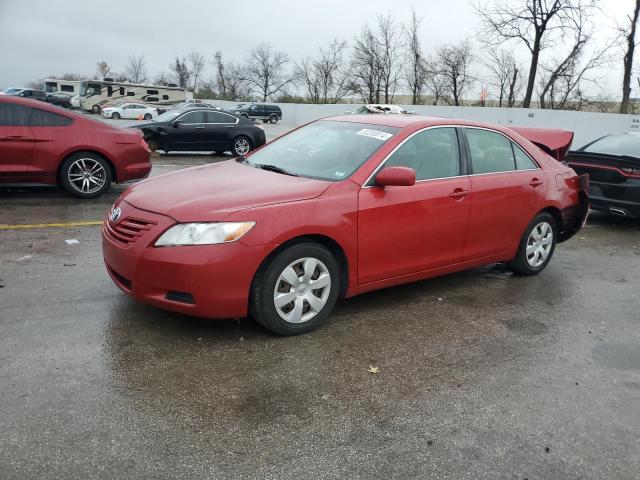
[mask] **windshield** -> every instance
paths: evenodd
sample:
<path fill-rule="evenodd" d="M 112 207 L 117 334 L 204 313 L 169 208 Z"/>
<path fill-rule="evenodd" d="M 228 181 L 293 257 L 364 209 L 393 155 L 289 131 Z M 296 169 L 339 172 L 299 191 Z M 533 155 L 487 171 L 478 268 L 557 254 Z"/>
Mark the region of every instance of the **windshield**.
<path fill-rule="evenodd" d="M 162 114 L 157 117 L 156 117 L 155 121 L 160 122 L 168 122 L 174 119 L 183 113 L 182 111 L 171 109 Z"/>
<path fill-rule="evenodd" d="M 612 134 L 604 137 L 580 149 L 585 152 L 599 153 L 606 154 L 631 156 L 640 158 L 640 137 L 633 134 Z"/>
<path fill-rule="evenodd" d="M 317 122 L 301 128 L 265 146 L 251 155 L 248 160 L 250 164 L 267 165 L 285 171 L 290 174 L 311 178 L 333 181 L 339 181 L 349 177 L 353 173 L 399 130 L 398 128 L 376 125 L 325 120 Z"/>

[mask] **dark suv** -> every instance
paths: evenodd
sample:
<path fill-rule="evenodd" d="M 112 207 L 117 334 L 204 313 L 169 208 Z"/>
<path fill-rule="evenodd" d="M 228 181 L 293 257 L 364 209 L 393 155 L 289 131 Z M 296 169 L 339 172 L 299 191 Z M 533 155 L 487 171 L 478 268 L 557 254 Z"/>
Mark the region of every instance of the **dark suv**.
<path fill-rule="evenodd" d="M 45 100 L 46 94 L 44 90 L 40 90 L 25 88 L 12 93 L 10 95 L 23 97 L 26 98 L 32 98 L 40 100 Z"/>
<path fill-rule="evenodd" d="M 277 121 L 282 119 L 282 112 L 279 106 L 264 104 L 247 104 L 233 110 L 233 112 L 238 115 L 248 118 L 255 119 L 260 119 L 266 122 L 268 121 L 273 124 L 277 123 Z"/>

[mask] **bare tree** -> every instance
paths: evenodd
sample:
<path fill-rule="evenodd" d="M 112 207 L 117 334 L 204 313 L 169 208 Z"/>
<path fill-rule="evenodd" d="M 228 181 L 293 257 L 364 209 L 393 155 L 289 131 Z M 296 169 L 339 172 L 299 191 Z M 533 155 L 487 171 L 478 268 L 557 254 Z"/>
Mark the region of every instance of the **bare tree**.
<path fill-rule="evenodd" d="M 295 65 L 295 73 L 296 79 L 305 89 L 309 100 L 314 103 L 336 103 L 346 95 L 349 91 L 348 75 L 344 67 L 344 52 L 347 45 L 345 41 L 340 41 L 336 39 L 326 48 L 320 48 L 320 56 L 315 59 L 305 59 Z"/>
<path fill-rule="evenodd" d="M 191 73 L 193 81 L 193 91 L 195 92 L 197 89 L 199 79 L 202 71 L 205 65 L 205 56 L 193 50 L 189 55 L 187 60 L 188 60 L 189 69 Z"/>
<path fill-rule="evenodd" d="M 427 93 L 431 98 L 431 105 L 438 105 L 438 103 L 444 96 L 447 83 L 447 79 L 441 70 L 437 58 L 430 57 L 425 62 L 425 88 Z"/>
<path fill-rule="evenodd" d="M 166 85 L 170 83 L 170 78 L 166 71 L 161 71 L 155 76 L 154 81 L 153 79 L 154 84 L 161 85 Z"/>
<path fill-rule="evenodd" d="M 635 40 L 637 23 L 640 11 L 640 0 L 636 0 L 636 2 L 633 14 L 627 17 L 629 22 L 628 30 L 624 28 L 619 29 L 624 36 L 626 44 L 626 50 L 623 63 L 624 67 L 622 94 L 622 101 L 620 107 L 620 113 L 628 113 L 630 96 L 631 94 L 631 80 L 634 58 L 634 53 L 636 44 Z"/>
<path fill-rule="evenodd" d="M 234 100 L 243 99 L 249 96 L 246 74 L 242 66 L 234 63 L 224 64 L 222 52 L 218 51 L 215 55 L 216 77 L 216 84 L 219 98 L 227 100 Z"/>
<path fill-rule="evenodd" d="M 420 103 L 424 87 L 427 80 L 427 70 L 420 40 L 419 33 L 419 28 L 422 20 L 417 17 L 415 10 L 412 10 L 409 24 L 404 27 L 404 32 L 406 39 L 407 50 L 404 70 L 406 83 L 412 95 L 412 104 L 415 105 Z"/>
<path fill-rule="evenodd" d="M 97 63 L 97 74 L 100 80 L 108 76 L 111 70 L 111 68 L 107 62 L 105 61 L 100 61 L 98 62 Z"/>
<path fill-rule="evenodd" d="M 378 44 L 375 34 L 367 24 L 362 29 L 359 35 L 355 36 L 350 70 L 351 76 L 350 89 L 355 93 L 359 95 L 365 103 L 380 103 L 380 90 L 381 82 L 377 48 Z"/>
<path fill-rule="evenodd" d="M 457 44 L 441 46 L 437 51 L 439 74 L 444 77 L 444 92 L 447 96 L 446 101 L 451 104 L 458 106 L 462 104 L 463 96 L 466 90 L 474 80 L 470 70 L 473 56 L 468 39 Z"/>
<path fill-rule="evenodd" d="M 251 88 L 258 92 L 264 102 L 271 96 L 279 92 L 283 91 L 284 87 L 294 79 L 290 76 L 286 75 L 285 68 L 290 59 L 285 53 L 274 50 L 269 44 L 262 44 L 251 50 L 248 58 L 245 64 L 245 68 L 247 81 Z"/>
<path fill-rule="evenodd" d="M 377 21 L 377 43 L 378 41 L 377 55 L 378 67 L 380 71 L 381 88 L 384 95 L 384 102 L 388 104 L 393 102 L 393 98 L 398 84 L 398 80 L 400 69 L 399 63 L 400 59 L 399 48 L 400 50 L 400 37 L 393 17 L 390 13 L 385 16 L 379 15 Z"/>
<path fill-rule="evenodd" d="M 192 71 L 189 68 L 187 61 L 184 57 L 176 57 L 173 63 L 170 64 L 169 67 L 173 72 L 175 82 L 179 87 L 183 88 L 187 88 L 192 75 Z"/>
<path fill-rule="evenodd" d="M 515 103 L 515 99 L 522 87 L 522 77 L 515 58 L 511 52 L 504 49 L 494 49 L 489 51 L 484 63 L 489 72 L 488 79 L 491 86 L 496 89 L 497 93 L 499 107 L 513 107 Z"/>
<path fill-rule="evenodd" d="M 143 55 L 138 56 L 130 55 L 128 59 L 127 65 L 125 67 L 125 71 L 130 80 L 135 83 L 144 83 L 147 79 L 146 64 L 145 59 Z"/>
<path fill-rule="evenodd" d="M 541 51 L 549 44 L 548 33 L 554 30 L 562 31 L 570 20 L 571 15 L 577 11 L 582 11 L 590 8 L 593 0 L 491 0 L 490 7 L 486 1 L 474 5 L 474 9 L 480 17 L 486 41 L 495 44 L 500 43 L 506 39 L 516 39 L 525 45 L 531 54 L 527 86 L 523 104 L 523 108 L 529 108 L 534 89 L 539 60 Z"/>
<path fill-rule="evenodd" d="M 577 11 L 572 17 L 573 24 L 571 28 L 574 38 L 568 53 L 554 64 L 550 65 L 541 64 L 543 72 L 540 81 L 540 108 L 566 109 L 570 101 L 574 101 L 578 106 L 587 101 L 582 84 L 586 82 L 597 84 L 596 80 L 587 76 L 588 72 L 601 67 L 609 61 L 608 53 L 611 46 L 607 45 L 600 49 L 595 51 L 585 60 L 586 48 L 593 36 L 592 25 L 588 19 L 588 13 L 584 11 Z"/>

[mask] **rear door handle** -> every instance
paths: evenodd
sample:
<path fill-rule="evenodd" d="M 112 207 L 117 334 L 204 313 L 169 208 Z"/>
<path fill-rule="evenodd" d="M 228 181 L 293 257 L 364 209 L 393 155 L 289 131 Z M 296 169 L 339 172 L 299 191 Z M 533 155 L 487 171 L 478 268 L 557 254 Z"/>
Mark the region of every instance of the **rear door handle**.
<path fill-rule="evenodd" d="M 543 184 L 544 182 L 541 180 L 537 178 L 533 178 L 529 183 L 534 188 L 539 186 Z"/>
<path fill-rule="evenodd" d="M 457 200 L 461 199 L 468 195 L 469 191 L 461 188 L 456 188 L 449 196 Z"/>

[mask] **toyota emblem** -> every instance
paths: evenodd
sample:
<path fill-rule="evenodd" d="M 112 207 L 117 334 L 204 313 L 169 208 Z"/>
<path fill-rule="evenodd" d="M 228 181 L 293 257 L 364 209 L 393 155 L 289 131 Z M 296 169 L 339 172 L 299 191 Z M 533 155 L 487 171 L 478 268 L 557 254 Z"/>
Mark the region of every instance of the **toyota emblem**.
<path fill-rule="evenodd" d="M 110 217 L 112 223 L 115 223 L 120 218 L 121 214 L 121 209 L 118 207 L 114 207 L 111 212 Z"/>

